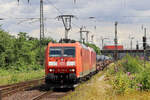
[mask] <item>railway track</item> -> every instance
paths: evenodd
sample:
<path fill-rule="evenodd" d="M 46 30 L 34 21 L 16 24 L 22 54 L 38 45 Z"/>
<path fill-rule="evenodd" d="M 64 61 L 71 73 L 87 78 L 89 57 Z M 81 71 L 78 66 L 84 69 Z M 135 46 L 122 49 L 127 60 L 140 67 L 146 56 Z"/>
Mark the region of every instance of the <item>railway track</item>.
<path fill-rule="evenodd" d="M 25 82 L 22 82 L 15 84 L 0 86 L 0 100 L 2 100 L 3 97 L 6 97 L 11 96 L 11 95 L 21 91 L 30 89 L 34 87 L 40 86 L 40 85 L 44 84 L 45 78 L 41 78 L 41 79 L 34 80 Z M 47 99 L 58 100 L 56 99 L 61 98 L 66 95 L 70 93 L 72 90 L 70 90 L 66 92 L 67 91 L 63 92 L 64 91 L 59 92 L 51 90 L 50 88 L 48 91 L 46 86 L 45 88 L 46 84 L 44 87 L 41 88 L 45 90 L 43 91 L 38 91 L 40 92 L 29 99 L 30 100 L 44 100 L 42 99 L 47 100 Z M 106 64 L 98 63 L 99 67 L 100 66 L 105 68 L 110 62 L 106 63 L 107 62 L 103 62 Z M 30 96 L 30 93 L 29 94 Z"/>
<path fill-rule="evenodd" d="M 44 84 L 44 82 L 45 78 L 41 78 L 41 79 L 32 80 L 30 81 L 22 82 L 14 84 L 8 85 L 0 86 L 0 100 L 2 100 L 3 97 L 9 96 L 19 91 L 21 91 L 34 87 L 38 86 L 42 84 Z"/>
<path fill-rule="evenodd" d="M 23 89 L 24 90 L 28 90 L 25 92 L 30 91 L 32 91 L 32 87 L 33 88 L 40 85 L 44 83 L 44 80 L 42 79 L 38 79 L 40 80 L 35 80 L 31 81 L 18 83 L 16 84 L 1 86 L 0 89 L 0 100 L 3 100 L 4 97 L 5 99 L 6 100 L 6 97 L 8 100 L 11 95 L 13 96 L 17 95 L 15 93 L 23 91 L 22 92 L 24 93 Z M 70 91 L 59 91 L 59 89 L 56 90 L 48 89 L 47 85 L 42 85 L 44 86 L 40 86 L 42 90 L 39 92 L 42 92 L 35 95 L 37 96 L 30 97 L 30 99 L 28 98 L 27 100 L 43 100 L 43 99 L 45 100 L 53 98 L 53 100 L 57 100 L 57 99 L 62 97 L 65 96 L 73 90 L 71 89 L 68 90 Z M 30 96 L 30 93 L 29 94 Z"/>
<path fill-rule="evenodd" d="M 72 89 L 70 89 L 70 90 L 66 92 L 60 91 L 59 92 L 53 91 L 49 91 L 42 93 L 41 94 L 37 96 L 32 98 L 31 100 L 56 100 L 61 98 L 67 95 L 72 92 Z M 109 64 L 111 63 L 109 62 L 103 62 L 103 65 L 102 63 L 101 65 L 102 62 L 98 64 L 101 64 L 98 66 L 105 67 Z M 79 86 L 77 85 L 75 85 L 75 88 Z"/>
<path fill-rule="evenodd" d="M 30 99 L 33 100 L 48 100 L 46 99 L 50 100 L 48 99 L 52 100 L 50 99 L 55 100 L 56 100 L 65 96 L 72 92 L 70 89 L 69 91 L 65 92 L 61 91 L 63 92 L 58 91 L 60 92 L 52 91 L 50 91 L 44 92 Z"/>
<path fill-rule="evenodd" d="M 50 95 L 48 94 L 54 93 L 52 91 L 48 91 L 48 92 L 41 93 L 41 94 L 37 96 L 32 98 L 31 100 L 39 100 L 45 96 Z"/>

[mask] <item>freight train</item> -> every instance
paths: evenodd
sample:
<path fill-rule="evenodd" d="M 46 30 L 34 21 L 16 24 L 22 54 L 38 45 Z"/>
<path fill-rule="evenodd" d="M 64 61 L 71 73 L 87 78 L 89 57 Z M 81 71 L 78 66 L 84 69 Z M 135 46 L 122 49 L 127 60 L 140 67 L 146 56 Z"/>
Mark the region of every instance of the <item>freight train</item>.
<path fill-rule="evenodd" d="M 113 59 L 110 57 L 103 55 L 97 55 L 96 60 L 97 58 L 97 68 L 100 68 L 97 70 L 102 70 L 111 63 L 113 62 Z"/>
<path fill-rule="evenodd" d="M 89 77 L 96 73 L 100 68 L 97 68 L 96 63 L 96 53 L 92 48 L 85 46 L 85 45 L 78 42 L 73 42 L 75 43 L 49 43 L 46 49 L 45 56 L 45 80 L 46 84 L 53 84 L 62 83 L 69 84 L 73 83 L 73 84 L 83 79 L 84 78 Z"/>

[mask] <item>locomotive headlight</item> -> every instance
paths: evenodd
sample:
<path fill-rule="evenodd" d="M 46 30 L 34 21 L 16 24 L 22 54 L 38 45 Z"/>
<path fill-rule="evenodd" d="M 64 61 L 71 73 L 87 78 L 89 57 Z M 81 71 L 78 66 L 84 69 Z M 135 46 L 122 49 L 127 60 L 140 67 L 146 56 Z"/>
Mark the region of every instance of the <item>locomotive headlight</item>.
<path fill-rule="evenodd" d="M 75 69 L 72 69 L 72 72 L 75 72 Z"/>
<path fill-rule="evenodd" d="M 75 72 L 75 69 L 69 69 L 70 72 Z"/>
<path fill-rule="evenodd" d="M 48 65 L 51 66 L 57 66 L 57 62 L 49 62 Z"/>
<path fill-rule="evenodd" d="M 49 72 L 55 71 L 55 69 L 49 69 Z"/>
<path fill-rule="evenodd" d="M 54 71 L 52 70 L 54 69 L 49 69 L 50 72 Z"/>
<path fill-rule="evenodd" d="M 67 66 L 75 66 L 75 61 L 68 61 L 67 64 Z"/>

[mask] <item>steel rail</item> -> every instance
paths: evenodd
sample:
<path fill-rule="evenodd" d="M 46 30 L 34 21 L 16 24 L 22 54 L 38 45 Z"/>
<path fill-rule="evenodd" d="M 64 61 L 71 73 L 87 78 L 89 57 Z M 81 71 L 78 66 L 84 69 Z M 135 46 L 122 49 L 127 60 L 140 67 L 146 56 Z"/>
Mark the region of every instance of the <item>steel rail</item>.
<path fill-rule="evenodd" d="M 49 92 L 45 92 L 37 96 L 32 98 L 31 100 L 39 100 L 45 96 L 49 95 L 50 94 L 54 92 L 50 91 L 47 91 Z"/>
<path fill-rule="evenodd" d="M 37 81 L 35 82 L 45 79 L 43 78 L 39 78 L 41 79 L 37 79 L 28 81 L 16 83 L 7 85 L 2 85 L 1 84 L 0 89 L 3 88 L 7 88 L 5 87 L 9 88 L 7 87 L 13 87 L 17 86 L 21 84 L 25 84 L 34 82 Z"/>
<path fill-rule="evenodd" d="M 40 78 L 40 79 L 33 80 L 24 82 L 16 83 L 17 84 L 7 85 L 1 86 L 0 91 L 0 100 L 2 100 L 2 98 L 7 96 L 10 95 L 11 95 L 19 91 L 26 90 L 30 88 L 38 86 L 44 83 L 44 78 Z"/>

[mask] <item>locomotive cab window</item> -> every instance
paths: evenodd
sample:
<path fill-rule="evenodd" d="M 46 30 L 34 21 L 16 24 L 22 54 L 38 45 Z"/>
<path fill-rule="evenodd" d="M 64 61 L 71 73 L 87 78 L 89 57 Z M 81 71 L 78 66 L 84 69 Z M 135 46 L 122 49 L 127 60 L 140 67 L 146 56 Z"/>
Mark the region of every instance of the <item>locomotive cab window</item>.
<path fill-rule="evenodd" d="M 49 52 L 51 58 L 52 57 L 63 57 L 61 56 L 66 57 L 75 57 L 75 47 L 50 47 L 50 54 Z"/>
<path fill-rule="evenodd" d="M 60 47 L 50 47 L 50 57 L 61 57 L 62 53 L 62 48 Z"/>
<path fill-rule="evenodd" d="M 66 57 L 75 57 L 75 47 L 64 47 L 64 49 L 63 56 Z"/>

